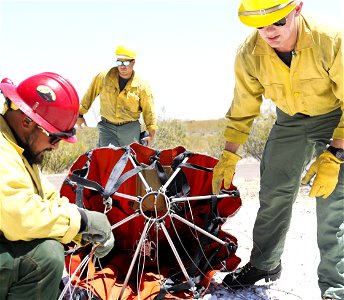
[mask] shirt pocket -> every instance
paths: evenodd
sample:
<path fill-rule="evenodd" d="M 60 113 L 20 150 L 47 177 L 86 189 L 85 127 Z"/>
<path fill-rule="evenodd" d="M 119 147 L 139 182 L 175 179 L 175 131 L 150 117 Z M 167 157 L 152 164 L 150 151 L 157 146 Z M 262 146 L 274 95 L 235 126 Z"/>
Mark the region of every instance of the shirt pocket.
<path fill-rule="evenodd" d="M 301 80 L 300 83 L 301 91 L 303 96 L 302 99 L 302 103 L 299 104 L 303 106 L 305 111 L 310 113 L 311 115 L 316 114 L 319 112 L 323 112 L 324 108 L 327 112 L 329 105 L 333 104 L 336 100 L 334 95 L 332 91 L 332 86 L 331 82 L 329 78 L 311 78 L 313 79 Z"/>
<path fill-rule="evenodd" d="M 329 78 L 311 78 L 313 79 L 302 80 L 300 81 L 300 85 L 304 96 L 306 97 L 321 96 L 328 95 L 331 89 L 331 82 Z"/>
<path fill-rule="evenodd" d="M 285 99 L 285 88 L 283 84 L 276 83 L 272 83 L 270 84 L 263 84 L 264 90 L 264 96 L 266 99 L 270 99 L 273 101 L 278 103 L 284 99 Z"/>
<path fill-rule="evenodd" d="M 132 112 L 136 113 L 140 111 L 140 98 L 136 93 L 132 91 L 128 91 L 127 96 L 125 101 L 127 109 L 131 111 Z"/>

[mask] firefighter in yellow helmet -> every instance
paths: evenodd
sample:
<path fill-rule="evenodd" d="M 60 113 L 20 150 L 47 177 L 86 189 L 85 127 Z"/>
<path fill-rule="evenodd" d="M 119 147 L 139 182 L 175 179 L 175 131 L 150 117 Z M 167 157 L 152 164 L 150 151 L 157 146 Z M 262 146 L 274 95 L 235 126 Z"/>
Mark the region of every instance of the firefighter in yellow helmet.
<path fill-rule="evenodd" d="M 97 96 L 100 96 L 100 110 L 101 120 L 97 125 L 99 132 L 99 141 L 98 146 L 102 147 L 111 144 L 115 146 L 121 146 L 128 145 L 133 142 L 140 142 L 141 126 L 139 120 L 142 112 L 143 121 L 148 132 L 147 136 L 143 138 L 149 147 L 154 138 L 155 133 L 158 127 L 155 113 L 153 96 L 149 86 L 148 82 L 144 81 L 135 73 L 134 68 L 136 56 L 136 52 L 125 46 L 121 45 L 116 48 L 116 58 L 115 67 L 104 71 L 95 76 L 81 101 L 79 115 L 77 122 L 78 127 L 82 128 L 86 123 L 83 116 L 90 108 Z"/>
<path fill-rule="evenodd" d="M 43 299 L 56 300 L 64 266 L 64 251 L 61 243 L 68 243 L 74 241 L 82 245 L 90 242 L 96 244 L 95 255 L 102 258 L 112 249 L 114 242 L 111 226 L 105 214 L 86 210 L 71 203 L 56 190 L 41 174 L 38 166 L 43 160 L 45 153 L 56 149 L 61 140 L 72 143 L 76 143 L 75 128 L 79 106 L 79 98 L 74 88 L 70 82 L 56 73 L 46 72 L 28 77 L 16 87 L 10 79 L 1 80 L 0 90 L 5 98 L 6 109 L 0 116 L 0 276 L 0 299 Z"/>
<path fill-rule="evenodd" d="M 253 247 L 249 261 L 245 266 L 226 276 L 223 283 L 231 289 L 251 285 L 261 279 L 272 280 L 279 278 L 281 271 L 281 258 L 291 218 L 293 204 L 296 199 L 300 183 L 308 184 L 313 180 L 309 196 L 316 197 L 317 213 L 317 235 L 321 259 L 318 269 L 319 285 L 323 299 L 344 299 L 344 166 L 343 67 L 342 34 L 341 30 L 318 24 L 312 19 L 300 13 L 303 5 L 302 1 L 279 0 L 242 0 L 240 4 L 238 14 L 242 24 L 255 28 L 239 48 L 235 60 L 235 85 L 234 98 L 226 116 L 228 120 L 224 135 L 226 140 L 225 147 L 213 174 L 213 193 L 218 194 L 221 187 L 229 188 L 237 162 L 242 158 L 236 153 L 240 145 L 246 142 L 254 119 L 259 115 L 263 98 L 272 100 L 276 106 L 277 120 L 270 133 L 261 162 L 260 206 L 253 230 Z M 303 172 L 314 155 L 316 159 L 303 177 Z"/>

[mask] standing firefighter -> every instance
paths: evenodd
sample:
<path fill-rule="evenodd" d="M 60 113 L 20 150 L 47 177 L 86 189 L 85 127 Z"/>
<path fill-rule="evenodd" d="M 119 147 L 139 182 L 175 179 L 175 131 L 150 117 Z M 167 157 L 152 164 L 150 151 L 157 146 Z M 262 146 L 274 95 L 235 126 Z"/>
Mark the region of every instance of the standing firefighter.
<path fill-rule="evenodd" d="M 273 100 L 277 107 L 277 120 L 272 129 L 265 147 L 261 163 L 260 205 L 253 230 L 253 247 L 250 260 L 245 266 L 224 277 L 224 284 L 231 288 L 253 284 L 263 278 L 273 280 L 279 278 L 281 271 L 281 257 L 292 213 L 292 207 L 297 195 L 303 172 L 315 153 L 317 158 L 303 178 L 301 183 L 308 184 L 314 178 L 310 193 L 310 197 L 316 197 L 317 235 L 321 261 L 318 268 L 319 286 L 324 299 L 344 299 L 344 167 L 343 68 L 342 35 L 341 31 L 318 25 L 311 19 L 301 14 L 303 2 L 284 0 L 242 0 L 239 9 L 239 18 L 245 25 L 257 28 L 238 49 L 235 64 L 236 83 L 233 102 L 226 116 L 229 122 L 225 131 L 225 148 L 218 163 L 214 169 L 213 184 L 213 192 L 218 193 L 224 178 L 224 188 L 228 188 L 240 156 L 235 153 L 240 145 L 246 141 L 254 118 L 259 115 L 262 96 Z"/>
<path fill-rule="evenodd" d="M 38 166 L 42 161 L 46 152 L 56 149 L 61 139 L 74 144 L 76 139 L 74 126 L 78 115 L 79 103 L 78 96 L 73 86 L 65 79 L 58 74 L 46 72 L 29 77 L 16 86 L 6 79 L 1 82 L 0 89 L 5 99 L 5 110 L 0 116 L 0 243 L 0 299 L 16 300 L 41 299 L 56 299 L 64 265 L 64 251 L 61 243 L 68 243 L 73 240 L 79 244 L 96 243 L 95 253 L 99 258 L 104 256 L 113 248 L 114 241 L 109 222 L 104 214 L 79 208 L 75 205 L 70 203 L 66 197 L 61 197 L 51 184 L 40 174 Z"/>
<path fill-rule="evenodd" d="M 139 119 L 142 111 L 143 119 L 149 136 L 144 137 L 148 145 L 150 145 L 157 129 L 157 123 L 154 108 L 153 96 L 148 83 L 144 81 L 135 73 L 134 68 L 136 56 L 136 52 L 124 46 L 118 46 L 116 50 L 116 66 L 108 70 L 102 72 L 95 76 L 81 102 L 79 116 L 77 123 L 80 128 L 86 122 L 83 116 L 89 109 L 97 96 L 100 96 L 100 108 L 101 120 L 97 125 L 99 132 L 99 139 L 98 146 L 102 147 L 111 144 L 115 146 L 123 146 L 139 140 L 141 131 Z"/>

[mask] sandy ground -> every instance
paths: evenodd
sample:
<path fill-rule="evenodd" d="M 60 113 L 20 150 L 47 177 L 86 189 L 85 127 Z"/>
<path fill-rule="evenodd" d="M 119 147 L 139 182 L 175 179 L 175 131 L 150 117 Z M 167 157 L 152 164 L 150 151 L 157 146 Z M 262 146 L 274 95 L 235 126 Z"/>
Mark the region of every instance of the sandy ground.
<path fill-rule="evenodd" d="M 314 199 L 307 196 L 307 191 L 301 190 L 297 199 L 293 207 L 293 216 L 289 232 L 288 233 L 284 252 L 282 258 L 282 264 L 283 270 L 281 278 L 269 288 L 275 290 L 273 298 L 268 297 L 263 299 L 301 299 L 307 300 L 320 299 L 320 291 L 317 284 L 317 266 L 319 262 L 319 254 L 316 241 L 316 227 L 315 204 Z M 252 231 L 255 219 L 256 213 L 259 207 L 258 199 L 259 183 L 259 177 L 249 178 L 237 177 L 234 182 L 237 186 L 241 194 L 243 205 L 236 215 L 229 219 L 223 228 L 238 238 L 238 246 L 237 255 L 243 260 L 239 266 L 245 265 L 249 260 L 250 253 L 252 246 Z M 253 299 L 262 299 L 259 297 Z M 210 298 L 213 300 L 219 298 Z M 232 298 L 235 299 L 243 299 L 241 298 Z M 227 297 L 222 299 L 230 299 Z"/>
<path fill-rule="evenodd" d="M 301 190 L 293 207 L 293 216 L 290 229 L 288 234 L 282 261 L 283 270 L 281 278 L 277 282 L 272 285 L 264 287 L 263 293 L 259 295 L 251 289 L 244 291 L 232 294 L 223 291 L 220 286 L 214 286 L 212 290 L 203 298 L 208 300 L 225 299 L 276 299 L 285 300 L 292 299 L 315 300 L 321 298 L 320 292 L 317 285 L 317 267 L 319 260 L 319 254 L 316 241 L 316 228 L 315 205 L 314 199 L 307 196 L 307 191 Z M 223 228 L 238 238 L 238 246 L 237 254 L 242 260 L 240 267 L 248 262 L 252 245 L 252 231 L 255 218 L 259 205 L 258 201 L 259 181 L 259 165 L 257 161 L 252 159 L 239 162 L 235 176 L 234 183 L 240 191 L 243 204 L 241 208 L 236 215 L 229 219 Z M 57 175 L 55 176 L 47 176 L 50 181 L 58 188 L 66 175 Z"/>
<path fill-rule="evenodd" d="M 215 290 L 211 291 L 211 297 L 203 297 L 208 300 L 225 299 L 270 299 L 291 300 L 295 299 L 310 300 L 321 299 L 320 291 L 317 284 L 317 268 L 319 261 L 319 253 L 316 240 L 316 228 L 315 199 L 307 196 L 308 192 L 305 188 L 301 188 L 296 201 L 293 207 L 293 215 L 282 258 L 282 265 L 283 271 L 280 279 L 271 285 L 267 285 L 264 281 L 259 282 L 260 286 L 266 284 L 262 290 L 249 289 L 235 293 L 219 292 L 220 287 L 214 287 Z M 252 246 L 252 231 L 257 211 L 259 207 L 258 193 L 259 191 L 259 163 L 253 159 L 239 161 L 237 168 L 234 183 L 240 191 L 243 204 L 237 214 L 231 218 L 224 224 L 223 229 L 228 231 L 238 238 L 238 247 L 237 254 L 242 260 L 239 267 L 244 265 L 249 261 L 250 253 Z"/>

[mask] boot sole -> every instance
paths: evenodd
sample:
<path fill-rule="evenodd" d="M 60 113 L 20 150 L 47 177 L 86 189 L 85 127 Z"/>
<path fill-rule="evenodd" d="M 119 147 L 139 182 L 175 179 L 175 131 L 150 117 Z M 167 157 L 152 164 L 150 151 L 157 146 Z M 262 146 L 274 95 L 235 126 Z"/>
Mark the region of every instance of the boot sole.
<path fill-rule="evenodd" d="M 278 280 L 279 279 L 281 275 L 281 271 L 279 272 L 274 274 L 270 274 L 265 277 L 264 276 L 265 282 L 269 282 Z"/>
<path fill-rule="evenodd" d="M 224 288 L 230 290 L 235 290 L 244 288 L 252 286 L 254 286 L 256 282 L 260 281 L 260 280 L 264 279 L 266 283 L 272 282 L 277 280 L 279 279 L 281 275 L 281 271 L 277 272 L 279 273 L 271 274 L 269 274 L 255 281 L 254 283 L 250 284 L 238 284 L 240 283 L 233 285 L 235 284 L 228 286 L 224 285 Z"/>

